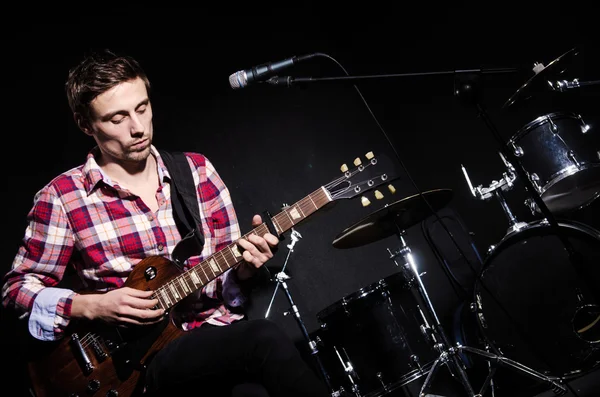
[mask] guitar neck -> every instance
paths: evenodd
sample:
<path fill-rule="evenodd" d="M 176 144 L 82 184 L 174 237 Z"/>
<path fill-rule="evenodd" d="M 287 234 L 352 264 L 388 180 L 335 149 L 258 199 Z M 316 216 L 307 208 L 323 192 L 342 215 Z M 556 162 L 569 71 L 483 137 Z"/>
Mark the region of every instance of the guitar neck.
<path fill-rule="evenodd" d="M 160 308 L 167 310 L 223 273 L 240 262 L 243 258 L 237 244 L 234 242 L 208 257 L 200 263 L 176 277 L 155 291 L 154 298 L 158 299 Z M 278 235 L 287 231 L 333 200 L 325 187 L 321 187 L 315 191 L 292 205 L 288 206 L 270 219 Z M 262 236 L 269 231 L 265 222 L 241 237 L 246 238 L 253 234 Z"/>

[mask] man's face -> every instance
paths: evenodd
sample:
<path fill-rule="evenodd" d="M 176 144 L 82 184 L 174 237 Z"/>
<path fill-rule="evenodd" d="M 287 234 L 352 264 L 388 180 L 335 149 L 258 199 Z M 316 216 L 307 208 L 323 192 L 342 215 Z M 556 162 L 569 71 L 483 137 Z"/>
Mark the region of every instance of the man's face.
<path fill-rule="evenodd" d="M 129 162 L 136 162 L 144 160 L 150 155 L 153 133 L 152 110 L 145 84 L 141 78 L 121 83 L 96 97 L 91 103 L 92 119 L 88 125 L 82 127 L 83 131 L 95 139 L 106 161 Z"/>

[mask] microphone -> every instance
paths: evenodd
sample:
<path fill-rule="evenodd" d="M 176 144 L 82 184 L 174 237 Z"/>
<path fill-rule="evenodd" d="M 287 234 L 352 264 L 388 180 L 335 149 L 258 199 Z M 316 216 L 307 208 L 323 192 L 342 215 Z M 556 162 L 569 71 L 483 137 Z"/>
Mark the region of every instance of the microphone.
<path fill-rule="evenodd" d="M 243 88 L 255 82 L 262 82 L 274 75 L 279 71 L 291 66 L 298 62 L 306 60 L 318 55 L 317 53 L 300 56 L 293 56 L 277 62 L 271 62 L 250 68 L 252 69 L 241 70 L 234 73 L 229 76 L 229 83 L 232 89 L 236 89 Z"/>

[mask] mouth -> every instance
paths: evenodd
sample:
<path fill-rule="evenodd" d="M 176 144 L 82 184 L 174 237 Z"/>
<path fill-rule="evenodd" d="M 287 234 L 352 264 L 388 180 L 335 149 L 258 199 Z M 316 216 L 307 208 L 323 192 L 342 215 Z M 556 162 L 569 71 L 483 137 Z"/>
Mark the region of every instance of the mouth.
<path fill-rule="evenodd" d="M 144 148 L 145 148 L 146 145 L 148 141 L 148 139 L 144 139 L 144 140 L 138 142 L 134 144 L 129 148 L 133 150 L 138 150 Z"/>

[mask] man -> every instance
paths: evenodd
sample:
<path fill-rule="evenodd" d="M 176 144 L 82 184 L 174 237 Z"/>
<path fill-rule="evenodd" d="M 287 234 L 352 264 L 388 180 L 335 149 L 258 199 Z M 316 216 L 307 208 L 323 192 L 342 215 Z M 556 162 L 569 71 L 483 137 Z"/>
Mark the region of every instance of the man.
<path fill-rule="evenodd" d="M 68 326 L 77 320 L 99 321 L 117 327 L 145 327 L 162 321 L 165 314 L 153 292 L 124 286 L 128 276 L 138 263 L 150 256 L 171 257 L 173 250 L 182 237 L 176 225 L 172 199 L 173 189 L 171 176 L 159 152 L 152 144 L 153 130 L 149 80 L 136 60 L 107 51 L 89 56 L 69 72 L 66 88 L 69 104 L 78 127 L 95 140 L 96 145 L 88 154 L 85 163 L 54 178 L 36 194 L 25 234 L 10 271 L 5 276 L 2 292 L 3 306 L 14 310 L 27 321 L 30 334 L 41 341 L 59 341 L 68 334 Z M 158 352 L 148 365 L 144 375 L 146 393 L 154 395 L 202 395 L 323 396 L 327 394 L 324 386 L 302 360 L 293 343 L 271 322 L 264 320 L 244 320 L 243 306 L 249 285 L 259 268 L 274 255 L 271 249 L 278 244 L 278 238 L 270 233 L 242 238 L 228 189 L 209 160 L 199 153 L 185 153 L 193 174 L 201 215 L 204 240 L 202 254 L 190 257 L 185 263 L 186 269 L 196 266 L 205 258 L 236 241 L 242 257 L 240 263 L 219 275 L 186 300 L 181 326 L 186 332 Z M 66 272 L 71 266 L 79 277 L 80 284 L 67 287 L 60 284 Z M 252 226 L 258 226 L 263 220 L 255 214 Z"/>

